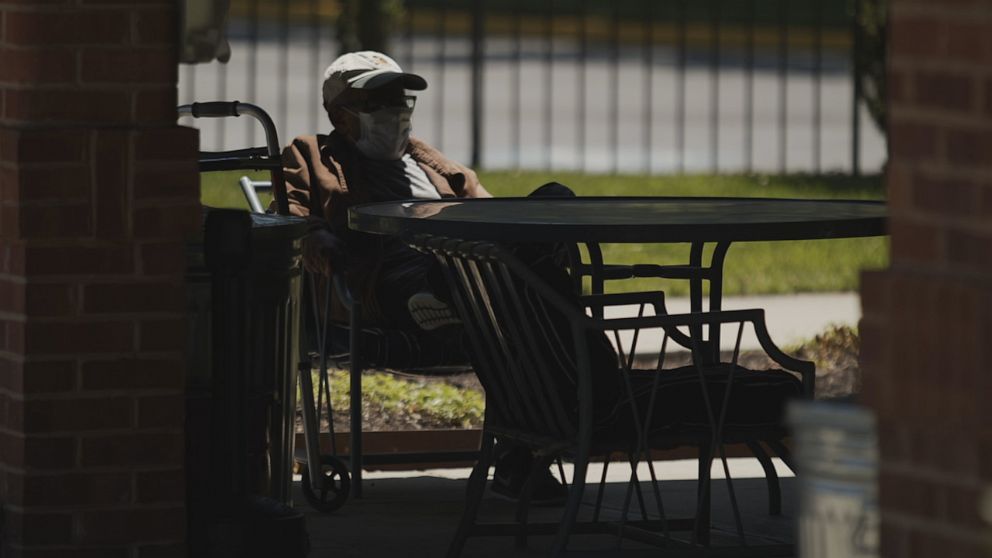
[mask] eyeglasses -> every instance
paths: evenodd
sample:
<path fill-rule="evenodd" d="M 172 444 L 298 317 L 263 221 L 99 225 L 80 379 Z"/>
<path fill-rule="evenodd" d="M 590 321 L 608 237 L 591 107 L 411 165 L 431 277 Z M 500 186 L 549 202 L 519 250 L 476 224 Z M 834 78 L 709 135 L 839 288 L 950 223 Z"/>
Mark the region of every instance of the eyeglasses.
<path fill-rule="evenodd" d="M 410 95 L 405 95 L 398 97 L 386 98 L 382 99 L 368 98 L 364 102 L 353 105 L 354 109 L 360 112 L 370 113 L 385 108 L 392 108 L 396 107 L 414 109 L 416 102 L 416 96 Z"/>

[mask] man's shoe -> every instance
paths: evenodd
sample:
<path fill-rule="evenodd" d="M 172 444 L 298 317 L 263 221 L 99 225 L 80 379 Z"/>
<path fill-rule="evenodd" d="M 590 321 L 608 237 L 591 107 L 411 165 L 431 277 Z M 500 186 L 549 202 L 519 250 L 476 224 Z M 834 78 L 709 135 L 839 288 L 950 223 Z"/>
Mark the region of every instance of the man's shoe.
<path fill-rule="evenodd" d="M 559 506 L 564 504 L 567 498 L 568 490 L 549 470 L 544 470 L 535 480 L 535 485 L 530 500 L 531 504 L 537 506 Z M 518 501 L 521 497 L 526 475 L 508 475 L 504 474 L 497 468 L 494 472 L 491 491 L 512 501 Z"/>
<path fill-rule="evenodd" d="M 412 318 L 422 330 L 429 331 L 448 326 L 461 324 L 461 322 L 449 306 L 430 293 L 422 292 L 412 295 L 408 301 L 408 309 Z"/>

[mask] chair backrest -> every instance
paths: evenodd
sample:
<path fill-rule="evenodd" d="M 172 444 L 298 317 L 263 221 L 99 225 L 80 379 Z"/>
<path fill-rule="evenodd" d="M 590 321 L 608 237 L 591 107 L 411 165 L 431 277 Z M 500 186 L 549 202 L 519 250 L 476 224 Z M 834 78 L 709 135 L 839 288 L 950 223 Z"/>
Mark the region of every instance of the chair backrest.
<path fill-rule="evenodd" d="M 516 255 L 491 243 L 467 242 L 421 238 L 411 244 L 438 257 L 447 275 L 453 301 L 461 316 L 473 350 L 473 365 L 487 394 L 487 424 L 504 430 L 529 433 L 551 440 L 573 441 L 577 434 L 580 408 L 591 410 L 599 400 L 614 405 L 620 389 L 616 379 L 617 356 L 603 333 L 585 331 L 575 319 L 582 317 L 567 273 L 538 250 L 520 249 Z M 584 381 L 593 387 L 590 404 L 582 405 L 579 387 Z M 607 372 L 596 376 L 601 382 L 592 377 L 591 370 Z"/>
<path fill-rule="evenodd" d="M 659 330 L 663 338 L 657 368 L 663 369 L 667 336 L 675 337 L 677 331 L 737 324 L 737 345 L 732 362 L 736 365 L 744 324 L 751 323 L 766 354 L 785 369 L 800 373 L 806 396 L 812 395 L 814 369 L 812 363 L 795 360 L 775 347 L 765 329 L 762 310 L 743 310 L 602 320 L 587 315 L 579 298 L 573 292 L 570 277 L 539 250 L 529 247 L 505 248 L 494 244 L 423 236 L 408 240 L 412 246 L 435 255 L 446 272 L 453 302 L 462 318 L 473 349 L 473 364 L 487 394 L 487 424 L 494 422 L 498 428 L 564 441 L 580 439 L 591 431 L 594 418 L 615 410 L 624 393 L 632 395 L 625 373 L 633 367 L 633 347 L 618 356 L 605 334 L 612 333 L 621 350 L 620 331 Z M 694 360 L 700 382 L 709 383 L 704 377 L 708 366 L 698 344 L 694 343 Z M 722 412 L 706 401 L 707 414 L 714 417 Z"/>

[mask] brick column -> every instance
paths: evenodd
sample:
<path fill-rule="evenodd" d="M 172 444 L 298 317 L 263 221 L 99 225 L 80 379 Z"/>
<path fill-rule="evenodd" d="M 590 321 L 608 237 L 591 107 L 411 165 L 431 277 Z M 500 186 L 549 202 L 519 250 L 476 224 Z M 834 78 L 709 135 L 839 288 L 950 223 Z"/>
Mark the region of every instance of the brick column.
<path fill-rule="evenodd" d="M 892 0 L 889 72 L 891 157 L 887 178 L 891 220 L 891 268 L 862 276 L 864 396 L 879 418 L 881 459 L 882 555 L 889 557 L 941 556 L 978 557 L 992 551 L 989 528 L 979 519 L 980 490 L 992 486 L 992 0 Z"/>
<path fill-rule="evenodd" d="M 183 388 L 184 382 L 185 306 L 183 290 L 184 241 L 198 226 L 197 133 L 176 125 L 177 3 L 171 0 L 118 1 L 110 0 L 0 0 L 0 507 L 0 556 L 131 557 L 185 555 Z"/>

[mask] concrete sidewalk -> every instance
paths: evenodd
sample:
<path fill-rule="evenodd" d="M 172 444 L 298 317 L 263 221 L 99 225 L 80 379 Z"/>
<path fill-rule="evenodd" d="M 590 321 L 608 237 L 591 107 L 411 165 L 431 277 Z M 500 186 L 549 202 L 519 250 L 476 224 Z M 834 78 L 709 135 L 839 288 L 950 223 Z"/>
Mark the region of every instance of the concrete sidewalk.
<path fill-rule="evenodd" d="M 857 293 L 810 293 L 804 294 L 760 296 L 724 297 L 723 310 L 758 308 L 765 309 L 766 324 L 771 337 L 780 348 L 785 348 L 815 336 L 833 325 L 839 324 L 856 326 L 861 316 L 860 298 Z M 642 354 L 658 353 L 661 341 L 660 336 L 643 336 L 638 339 L 637 353 Z M 666 298 L 666 306 L 670 314 L 690 312 L 689 298 Z M 632 317 L 637 315 L 638 306 L 615 306 L 607 311 L 606 318 Z M 761 347 L 750 328 L 745 328 L 741 350 L 756 350 Z M 724 350 L 732 350 L 736 335 L 731 327 L 724 327 L 720 343 Z M 629 343 L 630 335 L 626 335 L 624 343 Z"/>

